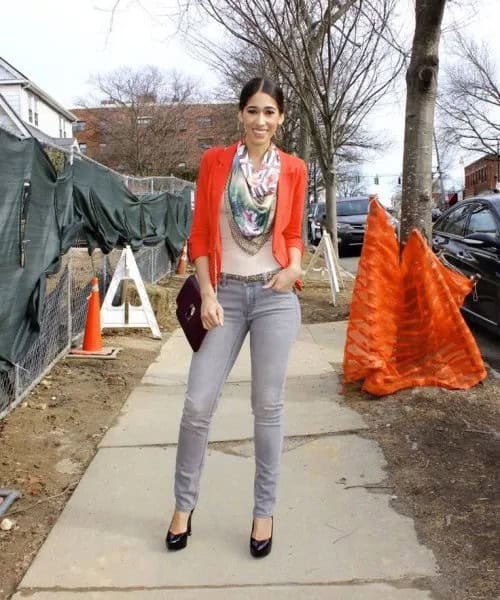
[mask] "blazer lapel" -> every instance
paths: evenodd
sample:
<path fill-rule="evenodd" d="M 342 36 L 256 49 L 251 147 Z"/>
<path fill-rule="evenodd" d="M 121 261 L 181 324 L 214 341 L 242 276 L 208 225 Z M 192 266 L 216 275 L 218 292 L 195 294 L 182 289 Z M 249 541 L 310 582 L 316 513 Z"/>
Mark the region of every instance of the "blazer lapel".
<path fill-rule="evenodd" d="M 281 231 L 282 227 L 282 223 L 286 222 L 286 218 L 291 205 L 290 203 L 292 182 L 292 172 L 290 168 L 289 156 L 279 150 L 280 158 L 280 176 L 278 182 L 276 211 L 275 222 L 275 226 L 278 231 Z"/>
<path fill-rule="evenodd" d="M 222 151 L 216 155 L 213 171 L 213 178 L 211 191 L 211 195 L 213 199 L 213 205 L 212 203 L 214 224 L 218 222 L 220 209 L 225 186 L 230 174 L 232 163 L 237 146 L 237 143 L 227 147 L 220 150 Z"/>

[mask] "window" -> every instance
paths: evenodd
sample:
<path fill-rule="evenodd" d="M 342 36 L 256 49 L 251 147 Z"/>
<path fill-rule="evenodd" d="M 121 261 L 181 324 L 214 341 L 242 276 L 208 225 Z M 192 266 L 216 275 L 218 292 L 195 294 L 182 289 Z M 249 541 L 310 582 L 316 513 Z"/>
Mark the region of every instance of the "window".
<path fill-rule="evenodd" d="M 81 143 L 80 142 L 79 147 L 81 154 L 87 154 L 87 144 L 85 143 Z"/>
<path fill-rule="evenodd" d="M 38 106 L 38 98 L 36 97 L 34 97 L 34 125 L 37 126 L 38 126 L 39 121 Z"/>
<path fill-rule="evenodd" d="M 463 235 L 465 222 L 466 222 L 470 209 L 470 205 L 464 205 L 466 206 L 461 206 L 456 209 L 441 222 L 438 228 L 440 231 L 454 235 L 461 236 Z"/>
<path fill-rule="evenodd" d="M 212 138 L 204 138 L 202 139 L 198 139 L 198 147 L 204 149 L 208 149 L 212 147 L 214 143 L 214 142 Z"/>
<path fill-rule="evenodd" d="M 84 121 L 77 121 L 73 123 L 72 128 L 74 133 L 81 131 L 85 131 L 86 127 L 86 122 Z"/>
<path fill-rule="evenodd" d="M 212 118 L 210 117 L 205 116 L 203 117 L 199 117 L 197 120 L 198 126 L 201 127 L 207 127 L 212 126 Z"/>
<path fill-rule="evenodd" d="M 152 121 L 152 117 L 148 116 L 139 116 L 137 119 L 137 124 L 142 127 L 142 126 L 146 126 L 150 125 Z"/>
<path fill-rule="evenodd" d="M 29 123 L 33 123 L 34 119 L 34 112 L 33 108 L 34 106 L 34 101 L 32 93 L 28 93 L 28 117 Z"/>
<path fill-rule="evenodd" d="M 482 205 L 475 209 L 472 213 L 467 230 L 467 234 L 478 233 L 486 233 L 494 235 L 497 235 L 497 228 L 494 217 L 489 209 L 486 206 Z"/>

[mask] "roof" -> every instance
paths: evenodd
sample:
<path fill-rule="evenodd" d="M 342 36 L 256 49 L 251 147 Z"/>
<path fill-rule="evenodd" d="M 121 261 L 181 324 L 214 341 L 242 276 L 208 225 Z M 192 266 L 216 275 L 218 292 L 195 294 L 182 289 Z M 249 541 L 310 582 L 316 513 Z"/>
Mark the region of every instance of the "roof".
<path fill-rule="evenodd" d="M 481 162 L 485 160 L 492 161 L 496 161 L 498 160 L 498 156 L 496 154 L 492 153 L 493 154 L 485 154 L 479 158 L 465 166 L 464 169 L 468 169 L 475 166 L 476 164 Z"/>
<path fill-rule="evenodd" d="M 144 104 L 140 106 L 146 110 L 148 106 L 161 107 L 182 106 L 183 108 L 188 109 L 193 113 L 199 113 L 200 116 L 209 116 L 206 111 L 216 111 L 225 108 L 237 108 L 237 103 L 232 102 L 208 103 L 202 103 L 186 101 L 179 103 L 166 103 Z M 118 112 L 124 110 L 126 106 L 115 104 L 104 104 L 104 105 L 84 107 L 75 107 L 71 109 L 77 116 L 91 113 L 110 112 L 114 111 Z"/>
<path fill-rule="evenodd" d="M 63 138 L 54 138 L 45 133 L 36 127 L 30 124 L 24 123 L 25 127 L 30 131 L 31 136 L 35 137 L 39 142 L 57 146 L 67 148 L 71 147 L 75 141 L 75 137 Z"/>
<path fill-rule="evenodd" d="M 24 122 L 20 118 L 1 93 L 0 96 L 0 109 L 2 109 L 14 125 L 18 130 L 21 137 L 29 137 L 32 135 Z"/>
<path fill-rule="evenodd" d="M 0 66 L 3 70 L 12 75 L 12 79 L 0 79 L 0 83 L 3 85 L 20 85 L 24 88 L 30 90 L 58 112 L 71 121 L 77 120 L 75 116 L 69 111 L 22 73 L 7 61 L 0 56 Z"/>

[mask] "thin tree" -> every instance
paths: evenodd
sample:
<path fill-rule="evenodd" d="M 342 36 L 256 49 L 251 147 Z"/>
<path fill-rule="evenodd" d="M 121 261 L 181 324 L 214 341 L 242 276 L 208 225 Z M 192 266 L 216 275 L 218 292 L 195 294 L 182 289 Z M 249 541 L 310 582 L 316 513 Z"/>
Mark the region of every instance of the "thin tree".
<path fill-rule="evenodd" d="M 395 11 L 396 0 L 279 0 L 198 0 L 197 7 L 236 39 L 256 49 L 272 63 L 281 83 L 288 85 L 298 98 L 300 110 L 301 140 L 311 139 L 325 185 L 327 208 L 327 228 L 336 243 L 336 165 L 340 152 L 372 148 L 375 140 L 363 127 L 366 117 L 380 99 L 384 96 L 403 66 L 403 54 L 394 50 L 398 45 L 392 33 L 391 20 Z M 197 37 L 191 26 L 186 34 Z"/>
<path fill-rule="evenodd" d="M 455 62 L 445 72 L 443 92 L 439 94 L 439 105 L 444 123 L 443 132 L 451 143 L 464 149 L 473 151 L 482 150 L 488 153 L 496 153 L 498 149 L 497 144 L 500 139 L 500 75 L 492 50 L 485 41 L 480 45 L 458 33 L 454 45 Z"/>
<path fill-rule="evenodd" d="M 441 31 L 441 26 L 446 0 L 415 0 L 415 29 L 410 63 L 406 75 L 407 89 L 405 123 L 400 240 L 405 243 L 413 229 L 417 228 L 428 238 L 430 237 L 431 223 L 433 131 L 439 61 L 439 46 Z"/>
<path fill-rule="evenodd" d="M 138 175 L 154 175 L 177 172 L 180 157 L 186 155 L 185 136 L 180 135 L 187 104 L 197 99 L 197 83 L 175 71 L 165 72 L 152 65 L 136 69 L 124 67 L 109 72 L 97 74 L 90 79 L 98 95 L 105 100 L 100 108 L 89 111 L 88 121 L 94 120 L 93 127 L 100 132 L 99 137 L 104 143 L 99 151 L 98 160 L 126 172 Z"/>

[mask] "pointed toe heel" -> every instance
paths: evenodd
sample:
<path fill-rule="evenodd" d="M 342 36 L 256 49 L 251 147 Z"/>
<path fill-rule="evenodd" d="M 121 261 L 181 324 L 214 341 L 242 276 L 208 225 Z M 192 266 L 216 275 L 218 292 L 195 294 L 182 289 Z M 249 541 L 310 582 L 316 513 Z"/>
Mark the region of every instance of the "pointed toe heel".
<path fill-rule="evenodd" d="M 167 549 L 175 551 L 183 549 L 187 546 L 188 536 L 190 536 L 192 532 L 191 527 L 191 519 L 193 511 L 191 511 L 189 517 L 187 526 L 187 530 L 183 533 L 175 534 L 168 530 L 167 535 L 165 541 Z"/>
<path fill-rule="evenodd" d="M 270 554 L 272 548 L 273 532 L 274 521 L 272 517 L 272 525 L 271 534 L 270 538 L 262 540 L 258 540 L 250 536 L 250 552 L 253 557 L 257 558 L 261 558 L 266 556 Z M 253 532 L 253 522 L 252 524 L 252 528 L 251 532 Z"/>

